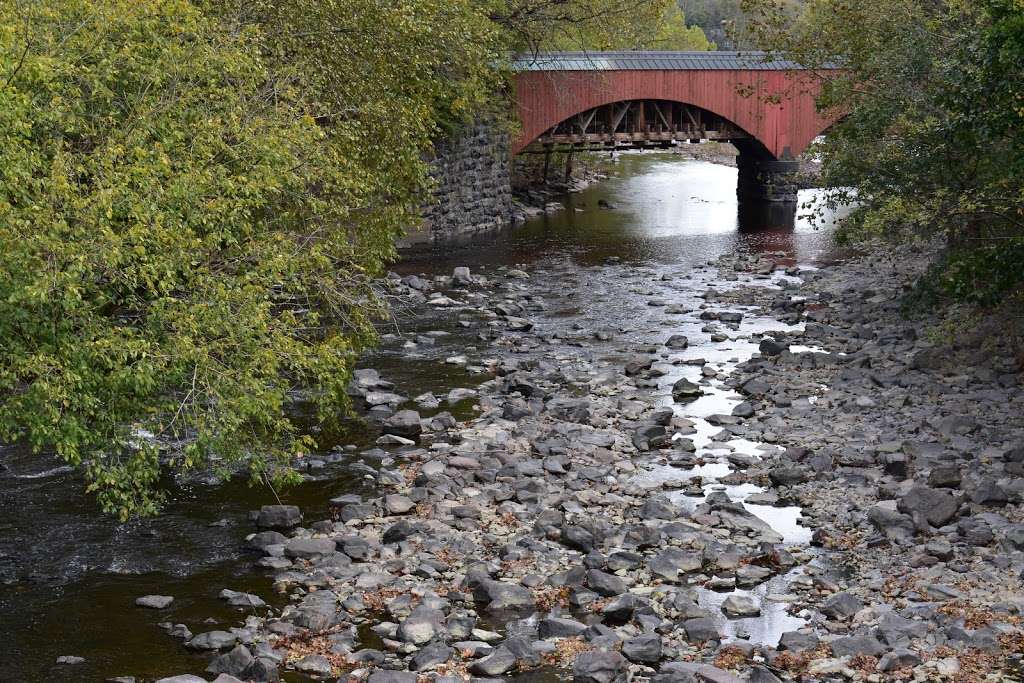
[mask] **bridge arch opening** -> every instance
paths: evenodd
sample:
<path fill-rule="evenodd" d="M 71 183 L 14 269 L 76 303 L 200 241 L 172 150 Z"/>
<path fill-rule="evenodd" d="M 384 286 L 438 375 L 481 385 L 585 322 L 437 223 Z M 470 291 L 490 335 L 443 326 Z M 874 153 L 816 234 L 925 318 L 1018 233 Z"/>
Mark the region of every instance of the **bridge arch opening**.
<path fill-rule="evenodd" d="M 551 145 L 572 145 L 601 149 L 619 149 L 669 146 L 685 142 L 753 140 L 752 136 L 729 119 L 710 110 L 682 101 L 663 99 L 632 99 L 605 103 L 586 109 L 566 118 L 540 133 L 530 144 Z"/>
<path fill-rule="evenodd" d="M 799 161 L 777 159 L 761 140 L 727 117 L 709 109 L 681 100 L 658 98 L 646 98 L 604 102 L 572 114 L 544 129 L 530 141 L 522 141 L 517 153 L 542 153 L 550 155 L 554 150 L 585 151 L 604 151 L 669 148 L 680 145 L 716 141 L 731 143 L 737 150 L 738 181 L 737 194 L 741 200 L 796 203 L 797 185 L 792 177 L 799 169 Z"/>

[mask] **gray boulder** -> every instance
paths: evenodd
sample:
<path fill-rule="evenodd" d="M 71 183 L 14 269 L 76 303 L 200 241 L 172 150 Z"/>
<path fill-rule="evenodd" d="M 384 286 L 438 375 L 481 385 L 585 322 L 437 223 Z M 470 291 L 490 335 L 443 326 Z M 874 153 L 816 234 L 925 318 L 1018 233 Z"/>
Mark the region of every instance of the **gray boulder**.
<path fill-rule="evenodd" d="M 587 582 L 590 588 L 599 594 L 606 597 L 611 597 L 619 595 L 626 592 L 626 585 L 621 579 L 611 574 L 606 573 L 596 569 L 593 569 L 587 572 Z"/>
<path fill-rule="evenodd" d="M 469 667 L 470 673 L 486 676 L 499 676 L 508 672 L 517 664 L 517 657 L 507 648 L 503 646 L 499 646 L 489 655 L 473 662 Z"/>
<path fill-rule="evenodd" d="M 417 674 L 411 672 L 387 670 L 378 669 L 373 672 L 368 679 L 368 683 L 417 683 L 418 678 Z"/>
<path fill-rule="evenodd" d="M 555 638 L 562 638 L 578 636 L 586 630 L 587 626 L 580 622 L 570 619 L 565 618 L 549 617 L 540 621 L 538 625 L 538 635 L 540 639 Z"/>
<path fill-rule="evenodd" d="M 416 671 L 425 671 L 436 668 L 437 666 L 446 662 L 452 657 L 455 651 L 450 647 L 442 643 L 436 643 L 423 648 L 412 657 L 410 664 L 410 669 Z"/>
<path fill-rule="evenodd" d="M 238 677 L 242 677 L 254 662 L 254 658 L 248 648 L 238 643 L 230 652 L 218 656 L 212 660 L 206 671 L 215 674 L 226 674 Z"/>
<path fill-rule="evenodd" d="M 899 511 L 912 516 L 919 515 L 925 519 L 931 526 L 938 527 L 944 526 L 954 519 L 959 508 L 957 500 L 950 494 L 943 490 L 930 488 L 926 486 L 915 486 L 900 498 L 897 507 Z"/>
<path fill-rule="evenodd" d="M 310 559 L 336 552 L 335 541 L 328 539 L 298 538 L 293 538 L 286 543 L 284 550 L 285 556 L 291 558 Z"/>
<path fill-rule="evenodd" d="M 792 466 L 773 467 L 769 472 L 769 478 L 774 486 L 792 486 L 806 482 L 809 478 L 808 473 L 805 468 Z"/>
<path fill-rule="evenodd" d="M 847 592 L 841 592 L 833 595 L 826 599 L 822 604 L 820 608 L 820 612 L 833 619 L 840 620 L 848 619 L 858 612 L 865 604 L 857 597 Z"/>
<path fill-rule="evenodd" d="M 656 663 L 661 659 L 662 653 L 662 644 L 661 637 L 655 633 L 646 633 L 634 638 L 624 641 L 621 649 L 622 655 L 631 661 L 644 664 L 652 664 Z"/>
<path fill-rule="evenodd" d="M 573 664 L 573 680 L 578 683 L 620 683 L 626 681 L 628 669 L 628 662 L 620 653 L 598 650 L 580 653 Z"/>
<path fill-rule="evenodd" d="M 411 410 L 403 410 L 397 412 L 386 420 L 383 425 L 383 429 L 384 433 L 412 439 L 417 439 L 422 432 L 421 418 L 418 412 Z"/>
<path fill-rule="evenodd" d="M 922 659 L 917 653 L 905 648 L 899 648 L 881 656 L 878 663 L 877 668 L 879 671 L 886 672 L 895 670 L 915 667 L 922 663 Z"/>
<path fill-rule="evenodd" d="M 219 594 L 219 598 L 226 601 L 230 605 L 235 607 L 250 608 L 257 608 L 266 606 L 266 603 L 259 597 L 255 595 L 228 589 L 223 589 Z"/>
<path fill-rule="evenodd" d="M 764 338 L 759 345 L 759 352 L 764 356 L 778 356 L 784 351 L 788 350 L 789 346 L 769 338 Z"/>
<path fill-rule="evenodd" d="M 323 678 L 331 676 L 333 672 L 333 668 L 329 660 L 325 657 L 321 655 L 308 655 L 294 663 L 294 668 L 298 671 L 310 675 Z"/>
<path fill-rule="evenodd" d="M 685 335 L 677 334 L 672 336 L 665 342 L 665 346 L 670 349 L 677 350 L 687 349 L 688 345 L 688 339 Z"/>
<path fill-rule="evenodd" d="M 751 597 L 737 594 L 732 594 L 725 598 L 721 606 L 721 611 L 727 616 L 731 618 L 746 617 L 751 617 L 760 615 L 761 609 L 757 601 Z"/>
<path fill-rule="evenodd" d="M 696 617 L 684 620 L 683 625 L 687 641 L 693 643 L 699 643 L 711 641 L 718 641 L 721 637 L 717 624 L 711 618 L 703 617 Z"/>
<path fill-rule="evenodd" d="M 701 387 L 685 378 L 681 378 L 673 384 L 672 391 L 673 398 L 677 401 L 682 401 L 695 398 L 703 394 Z"/>
<path fill-rule="evenodd" d="M 853 635 L 835 639 L 829 643 L 831 649 L 834 656 L 838 657 L 853 656 L 860 654 L 876 657 L 885 652 L 885 646 L 874 637 L 865 635 Z"/>
<path fill-rule="evenodd" d="M 535 598 L 529 590 L 523 586 L 494 580 L 485 580 L 478 584 L 474 590 L 475 599 L 486 604 L 489 610 L 515 609 L 522 608 L 533 608 L 535 604 Z"/>
<path fill-rule="evenodd" d="M 819 640 L 815 634 L 796 631 L 790 631 L 781 634 L 777 649 L 781 651 L 792 651 L 799 652 L 808 650 L 812 650 L 818 646 Z"/>
<path fill-rule="evenodd" d="M 877 505 L 870 508 L 867 515 L 868 520 L 887 538 L 891 540 L 903 540 L 913 537 L 916 530 L 913 520 L 908 516 L 882 506 Z"/>
<path fill-rule="evenodd" d="M 287 505 L 266 505 L 261 508 L 257 516 L 256 522 L 258 527 L 265 528 L 290 528 L 298 525 L 302 520 L 302 516 L 301 512 L 297 506 Z"/>
<path fill-rule="evenodd" d="M 263 550 L 269 546 L 282 545 L 286 543 L 289 538 L 276 531 L 264 531 L 255 534 L 249 539 L 247 543 L 250 548 L 259 550 Z"/>
<path fill-rule="evenodd" d="M 424 606 L 419 606 L 411 612 L 409 616 L 399 625 L 397 637 L 404 642 L 416 645 L 422 645 L 433 640 L 443 631 L 445 615 L 442 611 Z"/>

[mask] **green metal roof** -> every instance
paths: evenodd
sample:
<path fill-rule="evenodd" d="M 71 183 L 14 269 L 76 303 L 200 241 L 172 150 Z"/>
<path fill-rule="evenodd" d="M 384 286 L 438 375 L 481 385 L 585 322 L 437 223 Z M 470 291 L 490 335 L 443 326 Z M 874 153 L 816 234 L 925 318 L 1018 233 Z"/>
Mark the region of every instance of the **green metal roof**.
<path fill-rule="evenodd" d="M 607 52 L 554 52 L 518 56 L 513 62 L 513 71 L 589 71 L 612 70 L 791 70 L 804 68 L 792 61 L 769 57 L 766 52 L 708 51 L 701 52 L 665 51 L 611 51 Z"/>

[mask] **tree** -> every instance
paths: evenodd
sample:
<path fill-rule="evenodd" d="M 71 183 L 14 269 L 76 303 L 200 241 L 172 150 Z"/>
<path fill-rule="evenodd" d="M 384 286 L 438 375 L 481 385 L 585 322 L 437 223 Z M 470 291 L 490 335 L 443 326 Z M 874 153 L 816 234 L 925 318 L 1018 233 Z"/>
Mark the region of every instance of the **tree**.
<path fill-rule="evenodd" d="M 477 115 L 494 115 L 493 96 L 506 88 L 505 67 L 513 51 L 538 46 L 554 35 L 612 36 L 621 30 L 639 32 L 647 16 L 661 16 L 661 0 L 253 0 L 26 0 L 0 3 L 0 133 L 5 153 L 0 185 L 0 438 L 50 450 L 83 470 L 102 507 L 123 517 L 154 512 L 160 503 L 159 477 L 210 465 L 226 476 L 244 467 L 255 480 L 290 479 L 292 458 L 316 446 L 287 415 L 297 395 L 309 400 L 324 423 L 340 419 L 347 407 L 345 388 L 354 359 L 375 339 L 374 322 L 385 312 L 373 282 L 394 255 L 394 238 L 417 221 L 430 187 L 426 157 L 435 141 Z"/>
<path fill-rule="evenodd" d="M 740 6 L 740 0 L 678 0 L 678 5 L 691 24 L 701 28 L 706 36 L 722 49 L 738 49 L 734 29 L 742 29 L 743 23 L 743 16 Z"/>
<path fill-rule="evenodd" d="M 772 0 L 745 0 L 754 37 L 762 44 L 815 69 L 830 65 L 842 68 L 817 72 L 824 84 L 820 105 L 845 115 L 842 121 L 830 130 L 821 148 L 826 180 L 838 202 L 856 196 L 858 208 L 844 226 L 849 236 L 878 235 L 901 239 L 944 238 L 948 248 L 933 274 L 937 292 L 989 306 L 1019 294 L 1024 276 L 1024 44 L 1024 4 L 1019 0 L 809 0 L 799 13 Z"/>
<path fill-rule="evenodd" d="M 698 27 L 686 27 L 685 18 L 674 0 L 646 0 L 639 2 L 624 0 L 496 0 L 488 15 L 511 39 L 509 47 L 515 51 L 536 52 L 547 50 L 621 50 L 649 49 L 678 50 L 706 50 L 712 47 Z"/>
<path fill-rule="evenodd" d="M 353 358 L 373 337 L 371 318 L 379 308 L 370 281 L 392 249 L 344 199 L 363 190 L 323 137 L 289 74 L 271 72 L 261 56 L 260 34 L 249 29 L 235 31 L 208 18 L 184 0 L 66 0 L 0 5 L 0 133 L 6 158 L 0 174 L 0 421 L 0 437 L 54 450 L 69 463 L 82 466 L 103 508 L 123 516 L 153 512 L 159 503 L 160 444 L 180 442 L 168 462 L 184 470 L 211 461 L 222 469 L 240 461 L 260 480 L 283 473 L 288 457 L 310 446 L 282 410 L 297 387 L 313 386 L 326 416 L 344 402 L 346 379 Z"/>
<path fill-rule="evenodd" d="M 685 15 L 676 2 L 672 0 L 666 9 L 664 16 L 652 38 L 644 41 L 637 46 L 641 49 L 664 50 L 705 51 L 715 49 L 715 45 L 709 41 L 703 30 L 698 26 L 688 26 Z"/>

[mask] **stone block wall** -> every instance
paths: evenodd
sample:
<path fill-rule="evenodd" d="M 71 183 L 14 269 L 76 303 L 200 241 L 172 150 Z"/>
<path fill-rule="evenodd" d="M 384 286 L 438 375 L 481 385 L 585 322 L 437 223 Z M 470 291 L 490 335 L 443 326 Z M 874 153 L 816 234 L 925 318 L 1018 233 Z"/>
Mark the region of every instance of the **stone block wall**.
<path fill-rule="evenodd" d="M 504 227 L 510 222 L 512 214 L 512 200 L 509 153 L 510 142 L 508 134 L 494 125 L 486 122 L 478 122 L 462 131 L 455 140 L 446 141 L 437 145 L 431 173 L 437 184 L 432 203 L 424 208 L 424 223 L 419 241 L 442 242 Z"/>

